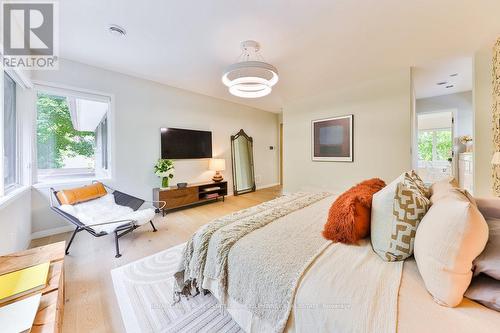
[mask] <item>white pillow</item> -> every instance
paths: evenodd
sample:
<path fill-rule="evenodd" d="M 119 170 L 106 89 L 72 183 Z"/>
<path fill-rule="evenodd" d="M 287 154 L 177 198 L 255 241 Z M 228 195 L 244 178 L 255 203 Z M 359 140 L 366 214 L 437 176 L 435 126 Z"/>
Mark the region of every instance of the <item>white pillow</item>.
<path fill-rule="evenodd" d="M 447 195 L 435 201 L 421 222 L 417 230 L 414 249 L 414 254 L 419 271 L 429 292 L 439 304 L 452 307 L 457 306 L 462 300 L 463 296 L 471 281 L 472 275 L 472 262 L 483 250 L 488 239 L 488 227 L 484 218 L 475 205 L 464 194 L 457 190 L 450 190 Z"/>
<path fill-rule="evenodd" d="M 381 190 L 373 195 L 372 201 L 371 220 L 371 242 L 374 250 L 383 260 L 387 260 L 385 254 L 389 247 L 393 226 L 392 222 L 394 218 L 393 211 L 395 192 L 396 194 L 397 185 L 404 180 L 405 172 L 396 179 Z"/>

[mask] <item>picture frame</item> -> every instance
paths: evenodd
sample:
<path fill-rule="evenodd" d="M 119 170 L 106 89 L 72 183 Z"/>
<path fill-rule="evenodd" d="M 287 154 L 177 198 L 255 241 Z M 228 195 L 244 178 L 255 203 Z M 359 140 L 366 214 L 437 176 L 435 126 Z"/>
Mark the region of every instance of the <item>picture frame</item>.
<path fill-rule="evenodd" d="M 354 117 L 351 113 L 350 115 L 346 115 L 316 120 L 312 120 L 311 125 L 311 153 L 312 161 L 347 162 L 354 162 L 354 139 Z"/>

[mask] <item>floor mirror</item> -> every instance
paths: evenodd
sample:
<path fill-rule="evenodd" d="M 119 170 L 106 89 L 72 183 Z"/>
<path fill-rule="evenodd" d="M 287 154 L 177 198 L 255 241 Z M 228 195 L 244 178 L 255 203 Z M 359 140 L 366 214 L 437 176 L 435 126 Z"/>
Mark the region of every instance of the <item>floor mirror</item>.
<path fill-rule="evenodd" d="M 255 191 L 256 187 L 255 182 L 253 158 L 253 139 L 246 134 L 242 128 L 237 134 L 231 136 L 232 169 L 233 177 L 233 193 L 236 195 Z"/>

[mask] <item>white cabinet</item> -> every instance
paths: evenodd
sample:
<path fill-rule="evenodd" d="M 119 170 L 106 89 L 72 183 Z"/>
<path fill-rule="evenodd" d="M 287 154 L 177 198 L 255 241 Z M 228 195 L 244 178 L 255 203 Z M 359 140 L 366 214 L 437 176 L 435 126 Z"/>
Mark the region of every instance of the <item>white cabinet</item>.
<path fill-rule="evenodd" d="M 459 161 L 458 165 L 459 173 L 459 184 L 460 188 L 463 188 L 467 190 L 471 193 L 473 193 L 473 156 L 471 151 L 466 153 L 459 153 Z"/>

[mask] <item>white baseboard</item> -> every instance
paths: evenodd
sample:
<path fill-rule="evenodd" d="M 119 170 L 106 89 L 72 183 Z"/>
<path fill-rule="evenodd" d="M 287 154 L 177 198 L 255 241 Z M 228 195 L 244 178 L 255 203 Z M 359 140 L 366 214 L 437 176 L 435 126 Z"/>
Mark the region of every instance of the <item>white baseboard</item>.
<path fill-rule="evenodd" d="M 263 189 L 276 186 L 280 185 L 279 181 L 278 183 L 273 183 L 264 185 L 260 185 L 256 187 L 256 191 L 257 190 Z"/>
<path fill-rule="evenodd" d="M 54 235 L 71 231 L 74 231 L 75 227 L 68 225 L 69 226 L 65 226 L 48 229 L 35 232 L 31 234 L 31 239 L 36 239 Z"/>

